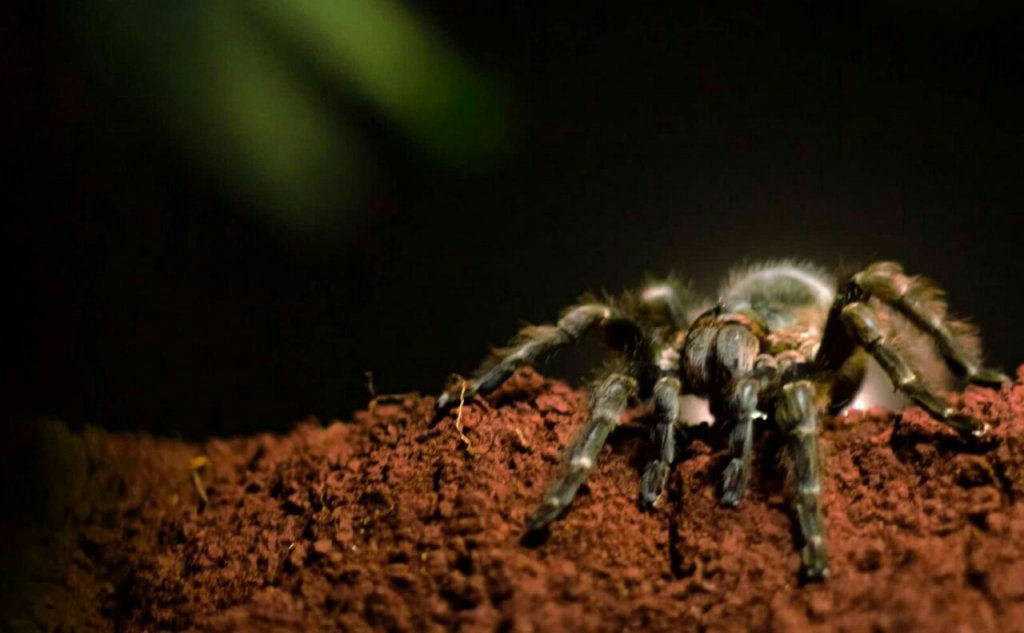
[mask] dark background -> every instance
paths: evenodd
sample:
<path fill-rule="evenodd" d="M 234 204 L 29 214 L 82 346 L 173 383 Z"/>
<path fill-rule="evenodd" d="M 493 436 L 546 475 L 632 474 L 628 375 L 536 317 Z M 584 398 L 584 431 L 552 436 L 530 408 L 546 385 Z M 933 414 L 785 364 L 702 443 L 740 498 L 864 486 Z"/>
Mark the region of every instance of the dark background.
<path fill-rule="evenodd" d="M 6 166 L 5 291 L 5 415 L 18 422 L 46 415 L 118 429 L 144 429 L 184 437 L 283 429 L 307 414 L 343 419 L 367 403 L 366 371 L 379 392 L 438 391 L 450 371 L 469 373 L 489 346 L 503 342 L 522 322 L 548 320 L 583 290 L 619 290 L 670 269 L 693 279 L 709 294 L 731 264 L 767 257 L 806 257 L 828 267 L 892 257 L 944 284 L 955 309 L 981 325 L 992 362 L 1012 370 L 1023 357 L 1020 199 L 1024 193 L 1024 52 L 1021 13 L 994 12 L 973 3 L 711 3 L 714 7 L 578 5 L 456 2 L 419 3 L 414 10 L 495 85 L 503 104 L 499 151 L 475 165 L 434 161 L 370 106 L 327 89 L 324 97 L 344 105 L 366 151 L 360 159 L 367 183 L 344 221 L 311 233 L 282 230 L 177 145 L 139 88 L 89 48 L 91 38 L 68 5 L 4 9 L 2 80 Z"/>

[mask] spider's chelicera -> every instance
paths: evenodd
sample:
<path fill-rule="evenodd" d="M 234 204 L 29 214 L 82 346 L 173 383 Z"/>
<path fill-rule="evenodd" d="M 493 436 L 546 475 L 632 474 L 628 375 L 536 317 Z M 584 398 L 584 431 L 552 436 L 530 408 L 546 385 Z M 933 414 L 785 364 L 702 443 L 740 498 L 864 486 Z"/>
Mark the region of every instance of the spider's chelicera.
<path fill-rule="evenodd" d="M 950 369 L 974 384 L 997 385 L 1009 378 L 981 365 L 979 339 L 970 325 L 948 317 L 941 290 L 925 278 L 905 275 L 899 264 L 879 261 L 837 283 L 831 276 L 812 266 L 790 262 L 768 262 L 732 274 L 720 290 L 720 300 L 712 307 L 674 279 L 651 283 L 638 292 L 602 301 L 589 296 L 567 309 L 555 325 L 527 326 L 504 348 L 497 350 L 462 390 L 453 387 L 438 398 L 437 411 L 442 415 L 463 397 L 493 392 L 519 367 L 596 329 L 618 354 L 616 360 L 591 389 L 590 418 L 569 447 L 562 468 L 526 525 L 529 534 L 541 530 L 564 512 L 594 466 L 604 443 L 629 404 L 637 398 L 653 405 L 651 436 L 658 454 L 645 468 L 641 484 L 641 502 L 652 508 L 664 491 L 676 453 L 677 432 L 687 424 L 679 418 L 681 394 L 704 396 L 728 441 L 731 458 L 723 473 L 721 504 L 732 507 L 740 503 L 749 478 L 754 424 L 771 421 L 785 434 L 784 455 L 794 477 L 791 504 L 802 540 L 801 571 L 807 580 L 821 580 L 829 574 L 821 501 L 821 461 L 817 439 L 820 415 L 837 412 L 852 400 L 862 381 L 867 354 L 875 358 L 895 386 L 937 420 L 968 436 L 981 437 L 989 428 L 984 422 L 955 410 L 925 383 L 906 343 L 914 329 L 931 337 Z"/>

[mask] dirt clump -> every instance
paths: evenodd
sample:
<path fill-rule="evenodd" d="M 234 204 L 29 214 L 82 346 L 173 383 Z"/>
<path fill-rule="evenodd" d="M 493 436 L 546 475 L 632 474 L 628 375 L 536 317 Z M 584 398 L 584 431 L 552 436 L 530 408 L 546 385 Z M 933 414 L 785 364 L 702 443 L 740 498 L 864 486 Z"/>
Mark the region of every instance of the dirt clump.
<path fill-rule="evenodd" d="M 883 411 L 853 412 L 826 420 L 822 440 L 826 463 L 825 499 L 832 575 L 826 583 L 800 586 L 797 549 L 773 432 L 762 431 L 751 487 L 738 509 L 720 508 L 717 487 L 727 457 L 716 443 L 697 438 L 682 452 L 660 509 L 647 513 L 638 506 L 640 474 L 650 454 L 643 410 L 633 412 L 611 438 L 599 465 L 569 511 L 541 543 L 528 547 L 520 543 L 522 527 L 557 468 L 560 455 L 586 417 L 586 395 L 525 369 L 493 395 L 465 403 L 456 430 L 454 414 L 431 426 L 433 398 L 379 398 L 347 423 L 302 423 L 289 435 L 210 440 L 201 446 L 87 430 L 81 437 L 89 471 L 62 575 L 62 586 L 92 598 L 93 611 L 68 624 L 59 607 L 36 612 L 36 622 L 86 630 L 603 631 L 758 630 L 941 631 L 1022 630 L 1024 622 L 1024 367 L 1015 382 L 997 391 L 973 387 L 951 397 L 957 405 L 992 424 L 991 435 L 980 442 L 962 439 L 914 407 L 894 416 Z"/>

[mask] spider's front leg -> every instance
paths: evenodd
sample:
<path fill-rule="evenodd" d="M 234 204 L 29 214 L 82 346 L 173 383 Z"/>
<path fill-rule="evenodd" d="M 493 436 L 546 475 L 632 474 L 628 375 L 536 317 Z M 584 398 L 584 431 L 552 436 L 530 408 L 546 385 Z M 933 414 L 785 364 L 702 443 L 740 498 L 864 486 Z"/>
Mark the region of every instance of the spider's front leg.
<path fill-rule="evenodd" d="M 567 344 L 575 342 L 595 326 L 603 327 L 616 320 L 611 306 L 599 303 L 586 303 L 567 309 L 555 325 L 526 326 L 513 338 L 508 347 L 495 351 L 493 362 L 485 364 L 466 385 L 464 392 L 455 389 L 446 391 L 439 396 L 436 403 L 437 416 L 442 415 L 464 398 L 469 398 L 477 394 L 485 395 L 495 390 L 514 373 L 517 368 L 525 364 L 531 364 L 541 356 Z"/>
<path fill-rule="evenodd" d="M 828 576 L 828 563 L 821 500 L 821 468 L 818 439 L 818 408 L 814 384 L 807 380 L 801 380 L 783 386 L 781 400 L 776 411 L 776 421 L 787 437 L 785 456 L 795 480 L 792 492 L 792 505 L 803 540 L 801 552 L 801 573 L 804 579 L 810 581 L 822 581 Z"/>
<path fill-rule="evenodd" d="M 579 431 L 568 451 L 560 473 L 544 494 L 540 505 L 527 523 L 527 534 L 537 532 L 554 520 L 568 507 L 579 488 L 596 465 L 599 454 L 612 430 L 619 424 L 621 416 L 629 401 L 638 392 L 636 379 L 621 373 L 612 373 L 599 382 L 592 392 L 589 422 Z"/>

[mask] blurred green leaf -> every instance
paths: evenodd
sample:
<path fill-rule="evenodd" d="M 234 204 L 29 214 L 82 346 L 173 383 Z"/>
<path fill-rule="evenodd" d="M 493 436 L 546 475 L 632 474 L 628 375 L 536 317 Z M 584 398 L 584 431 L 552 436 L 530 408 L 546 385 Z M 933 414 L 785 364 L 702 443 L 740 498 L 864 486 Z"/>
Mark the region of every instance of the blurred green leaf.
<path fill-rule="evenodd" d="M 194 144 L 209 165 L 254 201 L 271 201 L 274 213 L 291 225 L 305 230 L 324 224 L 332 212 L 349 207 L 362 181 L 354 155 L 359 149 L 345 119 L 333 116 L 324 103 L 315 99 L 307 86 L 300 83 L 270 46 L 232 4 L 212 2 L 197 39 L 199 55 L 196 98 L 188 127 Z"/>
<path fill-rule="evenodd" d="M 325 81 L 357 96 L 403 134 L 422 157 L 454 168 L 475 168 L 501 155 L 505 139 L 504 95 L 496 84 L 458 55 L 439 34 L 394 0 L 248 0 L 184 0 L 174 3 L 120 3 L 109 0 L 93 0 L 78 7 L 74 21 L 83 38 L 99 52 L 96 61 L 100 75 L 115 74 L 105 85 L 119 98 L 121 90 L 146 104 L 168 133 L 196 160 L 274 222 L 306 233 L 337 224 L 356 208 L 367 186 L 366 152 L 344 103 L 332 101 L 316 90 L 317 82 Z M 310 75 L 308 68 L 317 69 L 321 76 Z"/>
<path fill-rule="evenodd" d="M 339 82 L 352 82 L 363 95 L 397 126 L 418 142 L 428 153 L 451 163 L 468 165 L 494 154 L 501 148 L 504 138 L 503 96 L 494 82 L 488 80 L 445 43 L 440 35 L 395 0 L 292 0 L 288 2 L 273 0 L 255 0 L 248 5 L 256 10 L 273 26 L 283 29 Z"/>

